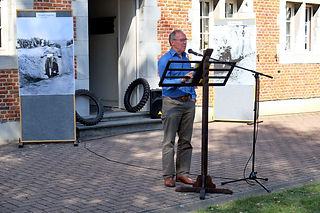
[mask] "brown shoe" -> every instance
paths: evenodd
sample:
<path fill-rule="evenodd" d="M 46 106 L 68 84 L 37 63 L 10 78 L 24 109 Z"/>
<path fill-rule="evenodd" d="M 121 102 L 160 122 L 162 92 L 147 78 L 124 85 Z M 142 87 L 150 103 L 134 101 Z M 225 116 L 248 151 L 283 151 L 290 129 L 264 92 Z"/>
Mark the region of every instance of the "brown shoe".
<path fill-rule="evenodd" d="M 177 177 L 176 180 L 178 182 L 182 182 L 186 184 L 191 184 L 191 185 L 195 183 L 195 180 L 192 179 L 186 176 L 184 177 Z"/>
<path fill-rule="evenodd" d="M 167 177 L 166 179 L 165 177 L 164 184 L 166 187 L 175 187 L 175 182 L 173 178 L 174 177 Z"/>

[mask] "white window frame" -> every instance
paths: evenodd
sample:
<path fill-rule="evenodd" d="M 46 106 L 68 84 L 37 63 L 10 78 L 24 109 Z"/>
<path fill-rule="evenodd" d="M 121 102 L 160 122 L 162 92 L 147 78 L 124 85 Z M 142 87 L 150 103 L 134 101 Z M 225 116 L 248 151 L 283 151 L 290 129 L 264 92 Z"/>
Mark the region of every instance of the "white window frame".
<path fill-rule="evenodd" d="M 0 48 L 0 56 L 11 56 L 16 55 L 16 28 L 15 30 L 16 24 L 16 9 L 17 1 L 15 0 L 0 0 L 1 8 L 1 39 L 2 45 Z M 1 69 L 1 65 L 0 63 L 0 67 Z"/>
<path fill-rule="evenodd" d="M 311 36 L 312 25 L 312 21 L 313 7 L 309 5 L 306 6 L 305 21 L 305 50 L 310 51 L 311 51 L 312 44 L 311 46 L 312 39 Z"/>
<path fill-rule="evenodd" d="M 286 7 L 286 24 L 285 28 L 286 32 L 286 41 L 285 50 L 287 51 L 291 51 L 293 49 L 293 45 L 295 37 L 294 35 L 295 31 L 295 19 L 294 21 L 295 14 L 294 5 L 292 4 L 287 4 Z M 289 9 L 291 13 L 289 14 L 291 15 L 289 18 L 287 13 L 288 11 Z M 288 30 L 288 23 L 289 25 L 289 33 Z M 289 38 L 289 43 L 288 41 Z"/>
<path fill-rule="evenodd" d="M 0 49 L 3 45 L 3 22 L 2 24 L 3 20 L 3 14 L 2 16 L 3 12 L 4 8 L 3 10 L 3 4 L 2 0 L 0 0 L 0 15 L 1 13 L 0 18 Z"/>
<path fill-rule="evenodd" d="M 210 14 L 212 10 L 212 3 L 208 0 L 201 0 L 200 2 L 200 37 L 200 50 L 203 50 L 209 47 L 210 43 Z M 208 15 L 206 16 L 203 15 L 204 11 L 202 10 L 204 9 L 201 5 L 203 5 L 203 3 L 207 3 L 208 5 Z M 205 28 L 203 20 L 206 19 L 208 20 L 208 29 L 205 33 Z M 207 41 L 206 41 L 208 46 L 206 48 L 205 43 L 205 36 L 207 36 Z"/>
<path fill-rule="evenodd" d="M 225 7 L 226 4 L 232 4 L 233 6 L 233 16 L 227 18 L 234 18 L 237 13 L 238 8 L 237 7 L 237 0 L 200 0 L 199 2 L 199 6 L 200 10 L 203 10 L 200 3 L 205 2 L 209 4 L 209 15 L 207 16 L 202 16 L 200 12 L 200 23 L 201 23 L 199 27 L 200 41 L 199 50 L 203 50 L 207 48 L 204 44 L 204 37 L 208 35 L 207 43 L 208 41 L 208 47 L 210 47 L 211 39 L 212 39 L 210 35 L 211 35 L 215 32 L 212 32 L 213 27 L 210 27 L 214 25 L 214 19 L 217 18 L 221 19 L 222 18 L 226 18 Z M 201 25 L 204 26 L 202 20 L 207 18 L 209 23 L 209 28 L 207 32 L 204 32 L 203 28 L 201 31 Z M 218 4 L 219 9 L 215 8 Z"/>
<path fill-rule="evenodd" d="M 2 0 L 0 0 L 1 14 L 1 27 L 0 25 L 1 32 L 1 42 L 0 51 L 0 55 L 6 54 L 8 49 L 8 13 L 8 1 Z"/>
<path fill-rule="evenodd" d="M 320 35 L 320 30 L 315 23 L 319 23 L 320 19 L 320 11 L 315 12 L 313 8 L 320 6 L 320 2 L 312 0 L 281 0 L 280 3 L 279 25 L 280 27 L 280 42 L 277 49 L 277 53 L 279 57 L 279 64 L 301 64 L 320 63 L 320 37 L 317 35 Z M 291 7 L 291 4 L 296 12 L 292 18 L 292 29 L 291 31 L 293 34 L 289 36 L 291 37 L 290 48 L 287 48 L 287 7 Z M 306 22 L 306 10 L 310 10 L 311 17 L 309 17 L 311 22 Z"/>
<path fill-rule="evenodd" d="M 192 31 L 195 32 L 192 37 L 193 41 L 188 43 L 189 47 L 192 47 L 202 52 L 203 48 L 203 44 L 200 42 L 202 35 L 200 31 L 201 27 L 200 25 L 201 21 L 200 12 L 201 9 L 200 2 L 209 2 L 210 11 L 209 13 L 209 48 L 214 48 L 210 46 L 213 41 L 214 30 L 213 27 L 216 20 L 226 19 L 226 15 L 225 7 L 226 3 L 233 3 L 233 16 L 227 19 L 251 19 L 255 18 L 255 16 L 253 4 L 253 0 L 192 0 L 193 4 L 191 15 L 190 18 L 193 22 L 192 27 Z M 239 2 L 243 2 L 240 5 Z"/>
<path fill-rule="evenodd" d="M 2 47 L 0 47 L 0 69 L 17 69 L 17 60 L 16 39 L 16 13 L 17 5 L 20 6 L 24 6 L 28 4 L 22 4 L 21 1 L 13 0 L 1 0 L 2 11 L 1 11 L 2 36 Z M 30 8 L 20 8 L 23 9 L 32 9 L 33 5 L 29 4 Z"/>

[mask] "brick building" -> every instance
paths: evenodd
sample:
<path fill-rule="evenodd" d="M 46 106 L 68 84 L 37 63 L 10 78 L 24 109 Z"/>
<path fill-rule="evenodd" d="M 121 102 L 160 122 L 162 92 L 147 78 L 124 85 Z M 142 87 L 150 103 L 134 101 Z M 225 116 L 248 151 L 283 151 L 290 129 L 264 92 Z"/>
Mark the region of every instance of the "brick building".
<path fill-rule="evenodd" d="M 139 77 L 146 78 L 152 88 L 158 88 L 157 61 L 162 54 L 169 50 L 168 35 L 173 29 L 181 29 L 188 35 L 188 48 L 199 51 L 212 46 L 215 33 L 212 27 L 216 20 L 222 20 L 255 19 L 256 35 L 256 70 L 275 77 L 273 79 L 261 78 L 260 114 L 272 114 L 320 111 L 320 0 L 182 0 L 178 1 L 168 0 L 19 0 L 0 1 L 1 16 L 0 57 L 0 140 L 11 140 L 19 137 L 19 86 L 16 44 L 16 10 L 36 9 L 40 10 L 45 9 L 57 10 L 72 9 L 74 18 L 74 29 L 76 88 L 88 88 L 103 100 L 104 105 L 123 108 L 123 95 L 130 82 Z M 95 33 L 88 27 L 100 19 L 108 20 L 108 26 L 94 26 L 100 28 L 108 28 L 106 33 Z M 201 105 L 201 92 L 198 88 L 199 99 L 196 104 Z M 214 93 L 211 89 L 211 106 L 214 98 Z M 143 110 L 149 110 L 147 105 Z"/>

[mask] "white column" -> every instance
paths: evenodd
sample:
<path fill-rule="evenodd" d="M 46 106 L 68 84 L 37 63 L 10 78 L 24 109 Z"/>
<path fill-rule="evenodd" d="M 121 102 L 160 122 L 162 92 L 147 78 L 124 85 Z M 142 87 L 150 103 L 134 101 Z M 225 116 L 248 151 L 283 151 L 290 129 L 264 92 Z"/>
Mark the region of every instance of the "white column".
<path fill-rule="evenodd" d="M 88 21 L 88 0 L 78 0 L 76 1 L 72 1 L 73 16 L 77 17 L 76 18 L 76 41 L 74 41 L 74 55 L 76 56 L 77 68 L 77 72 L 76 89 L 89 89 L 89 44 Z"/>

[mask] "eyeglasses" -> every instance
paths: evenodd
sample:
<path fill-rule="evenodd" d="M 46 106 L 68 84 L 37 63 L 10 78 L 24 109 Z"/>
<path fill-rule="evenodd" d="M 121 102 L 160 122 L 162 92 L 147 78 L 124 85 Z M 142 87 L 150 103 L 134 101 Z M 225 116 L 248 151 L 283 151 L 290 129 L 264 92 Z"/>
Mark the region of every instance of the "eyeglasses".
<path fill-rule="evenodd" d="M 172 40 L 177 40 L 181 42 L 187 42 L 189 40 L 186 38 L 182 38 L 184 39 L 174 39 Z"/>

